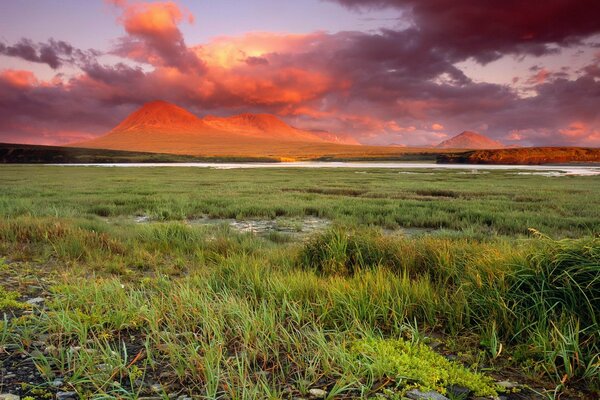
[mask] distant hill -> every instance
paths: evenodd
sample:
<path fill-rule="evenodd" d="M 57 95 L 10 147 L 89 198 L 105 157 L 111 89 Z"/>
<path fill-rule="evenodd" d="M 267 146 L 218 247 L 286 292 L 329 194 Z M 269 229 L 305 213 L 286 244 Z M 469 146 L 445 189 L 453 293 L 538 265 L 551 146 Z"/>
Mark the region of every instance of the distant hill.
<path fill-rule="evenodd" d="M 55 164 L 108 163 L 171 163 L 194 162 L 276 162 L 280 159 L 261 157 L 263 158 L 245 157 L 228 158 L 218 157 L 201 157 L 186 155 L 180 155 L 156 153 L 149 153 L 113 150 L 69 147 L 36 145 L 0 143 L 0 163 Z"/>
<path fill-rule="evenodd" d="M 352 145 L 363 145 L 352 136 L 343 134 L 333 133 L 323 130 L 310 130 L 310 132 L 328 142 L 341 144 Z"/>
<path fill-rule="evenodd" d="M 155 101 L 146 104 L 136 111 L 105 135 L 88 141 L 71 144 L 77 147 L 111 149 L 119 150 L 181 154 L 222 155 L 255 155 L 279 154 L 282 147 L 292 149 L 302 145 L 335 143 L 333 138 L 322 137 L 312 132 L 298 129 L 290 126 L 275 116 L 267 114 L 244 114 L 228 117 L 209 116 L 200 118 L 180 107 L 163 101 Z"/>
<path fill-rule="evenodd" d="M 464 131 L 458 135 L 442 142 L 436 146 L 437 148 L 446 149 L 497 149 L 506 147 L 500 142 L 496 141 L 478 133 L 469 131 Z"/>
<path fill-rule="evenodd" d="M 437 162 L 442 163 L 488 164 L 514 164 L 531 165 L 550 164 L 573 163 L 600 163 L 600 148 L 558 147 L 532 147 L 528 148 L 511 148 L 492 150 L 478 150 L 461 153 L 455 153 L 441 154 L 437 156 Z"/>
<path fill-rule="evenodd" d="M 317 159 L 328 159 L 395 160 L 404 159 L 410 154 L 409 160 L 422 157 L 430 159 L 446 151 L 427 148 L 404 148 L 362 145 L 349 136 L 322 131 L 310 131 L 298 129 L 287 124 L 275 116 L 268 114 L 244 114 L 227 117 L 208 116 L 200 118 L 180 107 L 163 101 L 156 101 L 146 104 L 136 111 L 105 135 L 88 141 L 70 144 L 73 147 L 133 151 L 138 152 L 180 154 L 208 157 L 250 157 L 272 158 L 285 161 Z"/>

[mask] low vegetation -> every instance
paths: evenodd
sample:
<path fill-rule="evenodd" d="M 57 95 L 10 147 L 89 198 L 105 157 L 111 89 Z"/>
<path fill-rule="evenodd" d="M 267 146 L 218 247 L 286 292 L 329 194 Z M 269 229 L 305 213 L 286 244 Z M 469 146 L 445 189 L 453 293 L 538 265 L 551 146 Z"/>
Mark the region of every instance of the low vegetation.
<path fill-rule="evenodd" d="M 451 398 L 494 395 L 508 390 L 495 382 L 508 379 L 528 385 L 520 390 L 535 395 L 592 398 L 600 388 L 600 240 L 597 235 L 600 222 L 590 206 L 600 195 L 595 177 L 518 176 L 509 171 L 466 175 L 458 172 L 338 171 L 145 169 L 3 167 L 0 176 L 0 255 L 5 257 L 0 270 L 4 281 L 0 304 L 6 317 L 0 326 L 0 358 L 7 367 L 30 360 L 35 367 L 35 378 L 3 382 L 3 389 L 40 397 L 60 391 L 74 391 L 83 398 L 121 398 L 194 396 L 241 399 L 311 397 L 320 389 L 330 398 L 399 398 L 413 389 L 442 393 Z M 193 225 L 193 218 L 203 215 L 244 218 L 315 215 L 330 219 L 333 225 L 304 239 L 240 233 L 225 225 Z M 444 228 L 412 232 L 401 228 Z M 142 224 L 134 221 L 140 214 L 150 219 Z M 41 296 L 45 303 L 26 301 Z"/>
<path fill-rule="evenodd" d="M 524 148 L 514 148 L 490 150 L 479 150 L 456 153 L 441 154 L 437 156 L 437 161 L 441 163 L 487 164 L 503 164 L 510 165 L 521 164 L 528 165 L 578 163 L 600 163 L 600 149 L 596 148 L 560 147 L 526 147 Z"/>

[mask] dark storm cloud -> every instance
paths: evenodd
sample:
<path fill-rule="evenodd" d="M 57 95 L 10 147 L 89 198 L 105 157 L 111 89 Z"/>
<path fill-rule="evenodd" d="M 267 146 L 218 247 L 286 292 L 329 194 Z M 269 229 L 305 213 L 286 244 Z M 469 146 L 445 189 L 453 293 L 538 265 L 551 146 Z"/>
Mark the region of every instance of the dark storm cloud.
<path fill-rule="evenodd" d="M 600 3 L 596 0 L 558 0 L 536 1 L 507 0 L 329 0 L 355 9 L 368 8 L 392 7 L 402 12 L 411 20 L 423 42 L 437 48 L 442 48 L 458 57 L 472 57 L 482 63 L 489 62 L 505 54 L 526 54 L 543 55 L 557 50 L 549 44 L 564 46 L 571 45 L 600 31 Z"/>
<path fill-rule="evenodd" d="M 563 70 L 552 70 L 540 61 L 528 76 L 516 77 L 528 90 L 528 98 L 506 85 L 473 81 L 457 67 L 458 63 L 472 58 L 486 63 L 505 54 L 538 55 L 558 50 L 556 45 L 567 45 L 583 41 L 598 30 L 596 19 L 590 17 L 597 6 L 586 0 L 574 6 L 564 1 L 550 1 L 535 7 L 529 2 L 491 2 L 498 7 L 483 7 L 480 2 L 428 0 L 414 1 L 341 1 L 348 7 L 393 7 L 414 22 L 407 28 L 364 32 L 314 33 L 303 35 L 258 33 L 225 38 L 198 46 L 188 47 L 179 28 L 181 22 L 190 18 L 173 3 L 124 4 L 120 20 L 127 35 L 119 40 L 114 52 L 129 60 L 147 63 L 152 69 L 138 67 L 132 62 L 103 65 L 94 56 L 97 52 L 82 52 L 63 42 L 50 41 L 44 45 L 24 40 L 13 46 L 1 45 L 0 50 L 33 62 L 43 62 L 55 68 L 68 63 L 78 65 L 82 74 L 65 81 L 39 82 L 29 71 L 0 71 L 0 138 L 18 132 L 31 139 L 41 131 L 56 132 L 55 141 L 68 141 L 69 132 L 80 131 L 92 134 L 108 131 L 137 106 L 155 98 L 170 101 L 200 114 L 213 113 L 228 115 L 239 112 L 268 112 L 285 116 L 298 125 L 352 134 L 369 143 L 383 144 L 401 141 L 408 144 L 436 144 L 442 131 L 451 135 L 467 129 L 480 131 L 494 138 L 524 144 L 583 144 L 600 145 L 597 109 L 600 102 L 599 57 L 570 75 Z M 562 11 L 566 21 L 554 21 Z"/>
<path fill-rule="evenodd" d="M 18 42 L 12 45 L 8 45 L 4 43 L 0 43 L 0 54 L 7 56 L 20 58 L 32 62 L 46 64 L 53 69 L 57 69 L 66 64 L 73 64 L 77 65 L 88 62 L 101 54 L 100 52 L 92 50 L 81 50 L 64 41 L 59 41 L 51 39 L 46 43 L 35 43 L 27 38 L 23 38 Z"/>

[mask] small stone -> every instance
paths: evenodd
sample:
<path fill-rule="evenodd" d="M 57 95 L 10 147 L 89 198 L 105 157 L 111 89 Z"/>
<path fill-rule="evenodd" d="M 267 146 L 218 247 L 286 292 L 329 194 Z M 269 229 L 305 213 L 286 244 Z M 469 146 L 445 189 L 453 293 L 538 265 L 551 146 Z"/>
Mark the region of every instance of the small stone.
<path fill-rule="evenodd" d="M 508 381 L 500 381 L 495 384 L 507 390 L 519 387 L 522 386 L 517 383 L 512 382 Z"/>
<path fill-rule="evenodd" d="M 112 369 L 112 368 L 109 364 L 103 363 L 99 364 L 97 364 L 96 367 L 99 371 L 111 371 Z"/>
<path fill-rule="evenodd" d="M 4 375 L 5 380 L 6 379 L 15 378 L 16 376 L 16 375 L 12 373 L 8 373 Z"/>
<path fill-rule="evenodd" d="M 8 393 L 6 394 L 0 394 L 0 400 L 20 400 L 20 396 Z"/>
<path fill-rule="evenodd" d="M 59 400 L 72 400 L 77 399 L 77 393 L 72 391 L 67 391 L 69 392 L 57 392 L 56 395 L 56 399 Z"/>
<path fill-rule="evenodd" d="M 62 387 L 64 383 L 63 381 L 59 379 L 55 379 L 51 384 L 53 386 L 57 388 L 61 387 L 61 385 Z"/>
<path fill-rule="evenodd" d="M 173 377 L 173 374 L 170 372 L 168 371 L 164 371 L 159 374 L 159 378 L 160 380 L 164 380 L 169 379 Z"/>
<path fill-rule="evenodd" d="M 25 302 L 28 304 L 37 306 L 43 304 L 45 301 L 45 299 L 41 297 L 36 297 L 34 298 L 29 299 Z"/>
<path fill-rule="evenodd" d="M 406 397 L 413 400 L 449 400 L 448 398 L 442 395 L 437 392 L 433 391 L 426 392 L 422 392 L 416 389 L 413 389 L 406 393 Z"/>
<path fill-rule="evenodd" d="M 160 393 L 164 390 L 163 389 L 162 385 L 158 384 L 152 384 L 150 387 L 151 391 L 155 392 L 156 393 Z"/>
<path fill-rule="evenodd" d="M 448 394 L 449 394 L 454 398 L 466 398 L 470 395 L 472 391 L 468 388 L 456 385 L 450 385 L 447 389 Z"/>
<path fill-rule="evenodd" d="M 324 398 L 327 396 L 327 392 L 324 390 L 315 388 L 309 390 L 309 394 L 314 398 Z"/>

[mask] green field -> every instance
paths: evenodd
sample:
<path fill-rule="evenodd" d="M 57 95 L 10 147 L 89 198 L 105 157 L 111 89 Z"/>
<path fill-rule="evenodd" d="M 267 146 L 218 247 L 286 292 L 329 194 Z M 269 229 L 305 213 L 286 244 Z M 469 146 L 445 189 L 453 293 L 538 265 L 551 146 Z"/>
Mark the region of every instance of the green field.
<path fill-rule="evenodd" d="M 1 166 L 0 171 L 0 306 L 5 316 L 0 326 L 0 358 L 3 366 L 0 392 L 50 399 L 57 392 L 73 391 L 82 398 L 221 398 L 225 399 L 330 398 L 400 398 L 413 389 L 441 392 L 451 399 L 498 395 L 550 398 L 594 398 L 600 390 L 600 179 L 596 177 L 518 175 L 515 171 L 423 170 L 275 169 L 219 170 L 192 168 L 132 168 Z M 506 392 L 496 381 L 519 382 L 518 394 Z M 245 232 L 247 226 L 259 226 L 258 233 Z"/>

